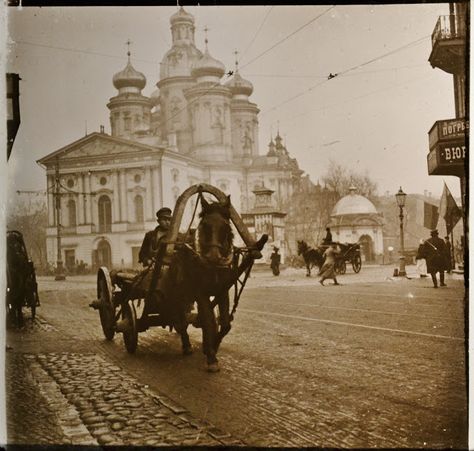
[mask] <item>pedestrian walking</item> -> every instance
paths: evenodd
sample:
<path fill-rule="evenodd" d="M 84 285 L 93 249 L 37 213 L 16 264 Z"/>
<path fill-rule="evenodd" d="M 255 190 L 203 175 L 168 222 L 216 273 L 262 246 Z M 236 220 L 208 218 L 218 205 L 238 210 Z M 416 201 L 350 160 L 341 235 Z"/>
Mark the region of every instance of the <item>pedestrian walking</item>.
<path fill-rule="evenodd" d="M 437 275 L 438 271 L 440 275 L 440 286 L 446 286 L 444 276 L 444 272 L 446 265 L 446 246 L 444 241 L 438 237 L 438 230 L 431 230 L 431 237 L 425 241 L 425 247 L 424 251 L 427 264 L 427 270 L 430 274 L 432 279 L 434 288 L 438 288 Z"/>
<path fill-rule="evenodd" d="M 327 279 L 334 279 L 334 285 L 340 285 L 337 280 L 336 277 L 335 267 L 337 255 L 339 252 L 335 243 L 332 243 L 326 250 L 323 255 L 325 259 L 323 264 L 319 273 L 320 277 L 319 283 L 324 286 L 324 281 Z"/>
<path fill-rule="evenodd" d="M 421 239 L 420 242 L 417 252 L 416 257 L 416 262 L 417 268 L 420 278 L 424 278 L 427 277 L 427 269 L 425 255 L 424 248 L 425 250 L 425 244 L 423 239 Z"/>
<path fill-rule="evenodd" d="M 278 247 L 274 246 L 273 248 L 273 252 L 270 257 L 271 263 L 271 268 L 274 275 L 277 276 L 280 274 L 280 269 L 279 269 L 281 258 Z"/>

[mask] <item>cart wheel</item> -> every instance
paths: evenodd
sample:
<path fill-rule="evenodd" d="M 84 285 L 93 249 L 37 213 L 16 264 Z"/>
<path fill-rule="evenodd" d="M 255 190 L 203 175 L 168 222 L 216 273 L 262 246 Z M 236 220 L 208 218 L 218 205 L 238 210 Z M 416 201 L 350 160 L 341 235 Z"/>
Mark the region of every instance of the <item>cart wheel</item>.
<path fill-rule="evenodd" d="M 352 266 L 355 273 L 359 273 L 361 269 L 361 259 L 360 255 L 355 255 L 352 261 Z"/>
<path fill-rule="evenodd" d="M 335 269 L 337 274 L 342 274 L 342 275 L 346 273 L 346 262 L 343 260 L 337 261 Z"/>
<path fill-rule="evenodd" d="M 107 340 L 113 340 L 115 333 L 115 308 L 112 299 L 112 285 L 109 273 L 106 267 L 101 267 L 98 272 L 97 287 L 97 295 L 100 302 L 99 311 L 101 324 L 104 335 Z"/>
<path fill-rule="evenodd" d="M 136 311 L 132 301 L 128 301 L 122 305 L 121 312 L 122 319 L 126 325 L 125 329 L 123 332 L 123 338 L 125 346 L 128 352 L 132 354 L 135 353 L 137 347 L 138 341 L 138 337 L 137 322 Z"/>
<path fill-rule="evenodd" d="M 32 297 L 30 306 L 31 310 L 31 320 L 33 321 L 35 320 L 36 312 L 36 307 L 38 303 L 37 300 L 37 294 L 38 293 L 34 292 Z"/>

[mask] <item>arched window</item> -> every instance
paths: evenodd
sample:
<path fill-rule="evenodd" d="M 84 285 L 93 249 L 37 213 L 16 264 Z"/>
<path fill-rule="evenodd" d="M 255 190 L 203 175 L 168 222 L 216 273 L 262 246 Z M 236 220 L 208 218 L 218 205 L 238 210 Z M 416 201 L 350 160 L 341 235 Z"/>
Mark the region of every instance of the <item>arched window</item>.
<path fill-rule="evenodd" d="M 134 199 L 135 218 L 137 223 L 142 223 L 144 222 L 143 203 L 143 197 L 140 195 L 136 195 Z"/>
<path fill-rule="evenodd" d="M 111 202 L 108 196 L 103 195 L 99 198 L 98 202 L 99 232 L 111 232 L 112 215 L 112 211 Z"/>
<path fill-rule="evenodd" d="M 76 204 L 75 200 L 71 199 L 70 199 L 67 204 L 68 220 L 68 226 L 71 227 L 75 227 L 76 225 Z"/>

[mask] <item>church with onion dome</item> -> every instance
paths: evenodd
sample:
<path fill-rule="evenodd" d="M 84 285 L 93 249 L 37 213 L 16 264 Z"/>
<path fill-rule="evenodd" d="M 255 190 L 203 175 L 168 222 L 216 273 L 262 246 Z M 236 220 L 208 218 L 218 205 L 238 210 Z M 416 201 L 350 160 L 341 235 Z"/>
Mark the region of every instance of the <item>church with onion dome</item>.
<path fill-rule="evenodd" d="M 349 194 L 341 198 L 335 205 L 331 213 L 330 220 L 328 225 L 331 229 L 333 241 L 344 243 L 359 243 L 361 247 L 361 256 L 364 262 L 380 262 L 384 253 L 383 226 L 384 223 L 382 214 L 379 213 L 373 203 L 367 198 L 356 193 L 356 188 L 352 185 L 349 189 Z"/>
<path fill-rule="evenodd" d="M 255 208 L 255 189 L 265 187 L 272 191 L 271 201 L 274 211 L 284 214 L 292 194 L 297 188 L 303 172 L 287 150 L 278 132 L 267 148 L 260 153 L 258 121 L 259 108 L 251 99 L 253 85 L 240 74 L 237 61 L 232 78 L 224 80 L 225 66 L 212 55 L 206 36 L 203 51 L 197 47 L 194 39 L 195 18 L 181 7 L 170 19 L 172 44 L 161 60 L 159 79 L 152 81 L 157 87 L 146 96 L 147 79 L 136 67 L 129 51 L 126 67 L 111 77 L 116 93 L 106 105 L 110 112 L 110 134 L 103 128 L 42 157 L 38 162 L 46 171 L 48 194 L 47 254 L 49 262 L 56 263 L 58 221 L 61 232 L 61 257 L 67 268 L 83 261 L 91 268 L 100 266 L 117 267 L 137 266 L 138 252 L 145 232 L 156 227 L 155 211 L 164 206 L 173 208 L 179 195 L 191 185 L 202 182 L 212 184 L 231 196 L 232 205 L 243 215 Z M 56 205 L 53 193 L 59 183 L 61 195 Z M 285 242 L 275 242 L 280 248 L 284 259 Z"/>

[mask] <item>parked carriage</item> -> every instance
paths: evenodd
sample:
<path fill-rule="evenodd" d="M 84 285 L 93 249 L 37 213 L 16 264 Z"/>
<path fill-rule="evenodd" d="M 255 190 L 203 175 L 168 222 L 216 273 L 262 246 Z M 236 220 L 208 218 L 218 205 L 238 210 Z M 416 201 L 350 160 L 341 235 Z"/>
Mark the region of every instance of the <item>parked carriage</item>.
<path fill-rule="evenodd" d="M 203 329 L 203 351 L 207 357 L 208 371 L 218 371 L 216 354 L 221 340 L 229 331 L 242 292 L 250 273 L 254 260 L 262 257 L 261 251 L 268 238 L 265 234 L 256 242 L 248 231 L 240 217 L 230 203 L 230 197 L 211 185 L 199 184 L 189 188 L 178 198 L 167 236 L 161 242 L 154 262 L 149 268 L 137 273 L 110 271 L 104 266 L 99 269 L 97 279 L 97 299 L 90 306 L 99 310 L 101 326 L 107 340 L 113 340 L 115 333 L 122 333 L 125 346 L 129 353 L 135 353 L 138 342 L 138 334 L 154 326 L 175 328 L 181 336 L 184 355 L 192 352 L 186 329 L 189 324 Z M 179 230 L 187 202 L 194 195 L 198 195 L 191 224 L 200 200 L 203 208 L 198 229 L 199 251 L 189 242 L 191 223 L 186 234 L 180 234 Z M 236 248 L 233 244 L 230 223 L 234 225 L 246 246 Z M 203 197 L 203 193 L 212 194 L 218 201 L 210 204 Z M 229 292 L 233 287 L 233 305 L 230 309 Z M 218 322 L 213 311 L 217 306 L 219 311 Z M 197 313 L 193 311 L 193 305 L 197 301 Z"/>
<path fill-rule="evenodd" d="M 38 293 L 35 269 L 33 261 L 29 258 L 23 236 L 21 232 L 15 230 L 7 231 L 7 263 L 6 267 L 7 273 L 6 306 L 7 321 L 12 322 L 16 322 L 20 328 L 23 324 L 23 307 L 31 309 L 31 319 L 35 320 L 36 309 L 40 304 Z"/>

